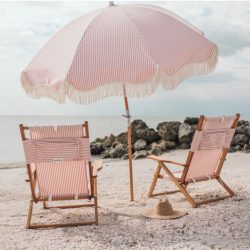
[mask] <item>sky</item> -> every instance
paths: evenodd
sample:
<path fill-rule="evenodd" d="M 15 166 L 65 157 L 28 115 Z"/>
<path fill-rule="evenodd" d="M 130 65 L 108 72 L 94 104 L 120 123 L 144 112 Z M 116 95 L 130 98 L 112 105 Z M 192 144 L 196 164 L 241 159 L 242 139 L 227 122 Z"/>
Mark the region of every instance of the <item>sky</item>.
<path fill-rule="evenodd" d="M 153 116 L 172 117 L 197 116 L 201 114 L 210 115 L 226 115 L 240 112 L 244 118 L 250 118 L 250 2 L 193 2 L 139 1 L 135 3 L 144 3 L 158 5 L 175 13 L 203 31 L 206 37 L 217 44 L 219 51 L 219 60 L 215 71 L 206 76 L 189 78 L 183 81 L 176 90 L 168 91 L 160 87 L 153 95 L 141 99 L 135 98 L 129 98 L 131 112 L 133 116 Z M 112 97 L 87 105 L 78 105 L 67 100 L 64 106 L 46 98 L 35 100 L 27 96 L 22 88 L 19 80 L 21 72 L 51 36 L 69 22 L 89 12 L 108 5 L 108 1 L 87 1 L 77 2 L 70 1 L 66 2 L 0 2 L 0 115 L 120 115 L 124 113 L 124 105 L 122 97 Z M 115 1 L 116 4 L 124 4 L 132 2 L 120 1 Z"/>

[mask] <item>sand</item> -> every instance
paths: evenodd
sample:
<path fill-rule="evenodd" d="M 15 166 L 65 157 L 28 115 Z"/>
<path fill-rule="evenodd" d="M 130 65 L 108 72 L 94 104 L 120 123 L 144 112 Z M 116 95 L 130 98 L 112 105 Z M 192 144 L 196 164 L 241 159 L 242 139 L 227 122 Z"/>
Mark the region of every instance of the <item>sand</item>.
<path fill-rule="evenodd" d="M 0 249 L 115 249 L 241 249 L 250 249 L 250 176 L 249 165 L 250 155 L 238 152 L 229 154 L 222 172 L 222 179 L 236 192 L 237 196 L 219 202 L 203 205 L 198 208 L 191 208 L 181 194 L 167 196 L 174 208 L 186 210 L 189 214 L 184 217 L 173 220 L 158 220 L 145 218 L 141 215 L 144 211 L 153 207 L 159 198 L 146 198 L 155 168 L 155 162 L 145 159 L 134 161 L 134 173 L 136 202 L 129 202 L 129 183 L 127 162 L 118 160 L 114 161 L 105 161 L 104 167 L 98 176 L 99 214 L 99 226 L 89 226 L 66 228 L 30 230 L 25 229 L 25 225 L 30 192 L 28 184 L 24 181 L 26 176 L 23 164 L 0 165 L 5 168 L 0 170 Z M 89 219 L 93 214 L 91 209 L 80 209 L 62 210 L 58 209 L 44 210 L 39 203 L 34 210 L 34 222 L 72 222 L 81 219 Z M 207 197 L 214 197 L 224 193 L 216 181 L 208 181 L 189 186 L 190 191 L 198 200 Z M 184 149 L 167 153 L 163 156 L 173 159 L 184 160 L 187 153 Z M 158 190 L 163 191 L 174 186 L 164 180 L 159 181 Z"/>

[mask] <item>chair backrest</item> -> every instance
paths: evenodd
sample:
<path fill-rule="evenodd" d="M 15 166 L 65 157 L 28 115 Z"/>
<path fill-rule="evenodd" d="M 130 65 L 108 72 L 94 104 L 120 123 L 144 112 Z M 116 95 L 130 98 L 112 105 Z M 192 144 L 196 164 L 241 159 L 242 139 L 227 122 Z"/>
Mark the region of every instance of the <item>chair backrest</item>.
<path fill-rule="evenodd" d="M 196 181 L 201 180 L 205 178 L 211 178 L 219 175 L 222 165 L 224 161 L 232 140 L 240 115 L 236 113 L 236 116 L 228 116 L 222 117 L 208 118 L 201 116 L 194 136 L 189 154 L 187 161 L 187 168 L 183 173 L 182 180 L 189 181 Z"/>
<path fill-rule="evenodd" d="M 89 193 L 89 189 L 88 186 L 91 186 L 91 193 L 93 193 L 92 180 L 91 158 L 89 137 L 88 122 L 83 123 L 85 124 L 77 125 L 45 126 L 41 126 L 27 127 L 20 124 L 20 130 L 24 148 L 25 157 L 28 168 L 32 165 L 36 167 L 39 190 L 40 194 L 47 195 L 62 196 L 67 194 L 72 196 L 85 195 Z M 86 163 L 89 163 L 89 175 L 87 172 Z"/>

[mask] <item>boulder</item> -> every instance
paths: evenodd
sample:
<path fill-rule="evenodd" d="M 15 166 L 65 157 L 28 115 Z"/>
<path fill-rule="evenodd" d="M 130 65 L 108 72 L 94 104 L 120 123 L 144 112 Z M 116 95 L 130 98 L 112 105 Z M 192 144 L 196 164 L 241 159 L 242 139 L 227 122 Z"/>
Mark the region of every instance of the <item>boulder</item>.
<path fill-rule="evenodd" d="M 122 132 L 124 133 L 120 133 L 116 138 L 116 141 L 122 143 L 123 145 L 127 145 L 128 143 L 128 136 L 127 132 Z M 137 139 L 135 134 L 132 130 L 131 137 L 132 135 L 132 144 L 134 144 Z"/>
<path fill-rule="evenodd" d="M 121 143 L 117 144 L 114 149 L 113 147 L 109 152 L 109 156 L 112 158 L 120 158 L 124 155 L 127 154 L 127 148 Z"/>
<path fill-rule="evenodd" d="M 177 147 L 177 146 L 176 142 L 170 141 L 167 140 L 167 141 L 163 139 L 161 139 L 157 144 L 157 146 L 159 146 L 162 152 L 163 151 L 164 151 L 168 149 L 172 149 Z M 152 146 L 151 147 L 152 149 Z"/>
<path fill-rule="evenodd" d="M 107 136 L 103 137 L 105 138 L 97 138 L 92 142 L 98 142 L 103 143 L 107 138 Z"/>
<path fill-rule="evenodd" d="M 134 145 L 134 149 L 135 151 L 139 151 L 145 149 L 146 149 L 147 143 L 145 140 L 141 139 L 140 139 L 136 141 Z"/>
<path fill-rule="evenodd" d="M 247 125 L 245 128 L 245 133 L 250 139 L 250 125 Z"/>
<path fill-rule="evenodd" d="M 173 128 L 169 127 L 161 127 L 158 131 L 159 136 L 163 139 L 169 141 L 169 140 L 174 141 L 175 141 L 177 137 L 177 133 Z"/>
<path fill-rule="evenodd" d="M 178 146 L 182 149 L 189 149 L 190 148 L 190 144 L 188 143 L 183 143 Z"/>
<path fill-rule="evenodd" d="M 143 121 L 138 119 L 139 120 L 133 120 L 131 124 L 131 127 L 133 131 L 135 131 L 139 129 L 144 129 L 148 128 L 147 124 Z"/>
<path fill-rule="evenodd" d="M 110 134 L 110 136 L 106 138 L 104 142 L 103 141 L 103 146 L 106 148 L 110 148 L 114 142 L 115 142 L 116 138 L 113 134 Z"/>
<path fill-rule="evenodd" d="M 170 122 L 163 122 L 158 124 L 156 129 L 158 130 L 163 127 L 169 127 L 173 128 L 177 133 L 179 128 L 179 127 L 181 124 L 182 123 L 177 121 L 174 121 Z"/>
<path fill-rule="evenodd" d="M 186 123 L 190 125 L 197 125 L 199 121 L 199 118 L 195 117 L 186 117 L 184 121 L 184 123 Z"/>
<path fill-rule="evenodd" d="M 126 154 L 122 156 L 122 160 L 127 160 L 129 158 L 128 154 Z"/>
<path fill-rule="evenodd" d="M 157 156 L 161 154 L 162 153 L 162 149 L 161 149 L 160 145 L 154 142 L 150 145 L 150 148 L 148 152 L 149 152 L 149 154 L 157 155 Z"/>
<path fill-rule="evenodd" d="M 145 150 L 140 150 L 142 151 L 136 151 L 133 155 L 133 159 L 137 160 L 136 159 L 144 158 L 150 154 Z"/>
<path fill-rule="evenodd" d="M 178 130 L 181 123 L 179 122 L 161 122 L 163 123 L 159 123 L 157 126 L 158 133 L 162 139 L 172 141 L 176 141 L 177 137 Z"/>
<path fill-rule="evenodd" d="M 235 134 L 245 134 L 246 132 L 246 127 L 243 125 L 239 126 L 236 128 Z"/>
<path fill-rule="evenodd" d="M 228 151 L 230 153 L 237 152 L 238 151 L 235 147 L 231 146 Z"/>
<path fill-rule="evenodd" d="M 165 149 L 173 149 L 177 147 L 177 143 L 173 141 L 165 141 Z"/>
<path fill-rule="evenodd" d="M 243 126 L 241 125 L 245 126 L 249 126 L 250 124 L 250 122 L 245 120 L 241 120 L 239 121 L 237 126 Z"/>
<path fill-rule="evenodd" d="M 242 150 L 242 146 L 240 145 L 236 145 L 235 147 L 236 151 L 241 151 Z"/>
<path fill-rule="evenodd" d="M 116 140 L 118 140 L 116 141 L 125 145 L 127 145 L 128 141 L 127 138 L 128 140 L 127 136 L 127 132 L 123 132 L 119 134 L 119 136 L 118 134 Z"/>
<path fill-rule="evenodd" d="M 236 134 L 233 138 L 231 144 L 233 146 L 239 146 L 243 147 L 244 145 L 249 143 L 249 139 L 248 136 L 247 136 L 243 134 Z"/>
<path fill-rule="evenodd" d="M 103 144 L 100 142 L 93 142 L 90 144 L 91 154 L 93 155 L 97 155 L 101 154 L 104 150 Z"/>
<path fill-rule="evenodd" d="M 242 147 L 242 151 L 246 153 L 250 153 L 250 144 L 245 144 L 243 148 Z"/>
<path fill-rule="evenodd" d="M 142 139 L 146 141 L 147 143 L 151 143 L 151 142 L 159 140 L 160 138 L 159 134 L 152 128 L 148 128 L 144 129 L 140 129 L 136 131 L 136 136 L 138 139 Z"/>
<path fill-rule="evenodd" d="M 184 123 L 179 126 L 178 135 L 178 139 L 180 144 L 184 143 L 191 144 L 195 130 L 192 126 L 186 123 Z"/>
<path fill-rule="evenodd" d="M 111 156 L 109 155 L 110 149 L 105 149 L 100 155 L 100 157 L 103 159 L 108 158 Z"/>

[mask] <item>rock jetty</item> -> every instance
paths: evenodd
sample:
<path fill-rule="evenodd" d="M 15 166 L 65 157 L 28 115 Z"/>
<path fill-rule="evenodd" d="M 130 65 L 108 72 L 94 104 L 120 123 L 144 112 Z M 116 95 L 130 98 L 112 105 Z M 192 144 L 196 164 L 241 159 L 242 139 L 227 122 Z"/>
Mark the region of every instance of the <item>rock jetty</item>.
<path fill-rule="evenodd" d="M 157 125 L 156 130 L 153 128 L 149 128 L 145 122 L 141 120 L 135 120 L 131 123 L 132 133 L 132 143 L 133 159 L 143 158 L 150 154 L 159 155 L 169 150 L 178 149 L 189 149 L 198 123 L 199 118 L 193 117 L 187 117 L 183 123 L 176 121 L 162 122 Z M 127 149 L 127 132 L 123 132 L 116 136 L 112 134 L 103 138 L 96 138 L 91 144 L 91 155 L 98 155 L 102 158 L 117 158 L 126 159 L 128 158 Z M 240 120 L 238 125 L 230 147 L 229 152 L 244 151 L 242 152 L 250 153 L 250 121 Z"/>

